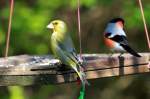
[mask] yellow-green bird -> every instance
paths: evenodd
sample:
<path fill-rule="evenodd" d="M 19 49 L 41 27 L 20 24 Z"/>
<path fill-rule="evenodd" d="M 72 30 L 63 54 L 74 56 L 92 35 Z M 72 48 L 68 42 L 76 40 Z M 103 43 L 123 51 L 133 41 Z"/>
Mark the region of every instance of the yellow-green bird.
<path fill-rule="evenodd" d="M 62 63 L 63 64 L 64 64 L 68 66 L 72 66 L 70 67 L 73 68 L 78 75 L 81 81 L 83 86 L 85 86 L 85 84 L 89 84 L 88 83 L 86 79 L 86 76 L 83 70 L 83 68 L 81 62 L 80 62 L 75 50 L 74 46 L 73 45 L 72 40 L 68 32 L 67 31 L 67 26 L 65 22 L 61 20 L 55 20 L 53 21 L 46 27 L 53 30 L 53 32 L 51 38 L 51 45 L 52 51 L 56 58 L 57 57 Z"/>

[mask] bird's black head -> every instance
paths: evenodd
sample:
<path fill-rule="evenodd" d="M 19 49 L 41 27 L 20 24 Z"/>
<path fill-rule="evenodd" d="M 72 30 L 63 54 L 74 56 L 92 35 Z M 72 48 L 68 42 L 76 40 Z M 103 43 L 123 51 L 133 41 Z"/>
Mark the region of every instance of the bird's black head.
<path fill-rule="evenodd" d="M 122 24 L 124 24 L 124 20 L 121 18 L 115 18 L 111 20 L 110 19 L 110 23 L 113 23 L 122 22 Z"/>

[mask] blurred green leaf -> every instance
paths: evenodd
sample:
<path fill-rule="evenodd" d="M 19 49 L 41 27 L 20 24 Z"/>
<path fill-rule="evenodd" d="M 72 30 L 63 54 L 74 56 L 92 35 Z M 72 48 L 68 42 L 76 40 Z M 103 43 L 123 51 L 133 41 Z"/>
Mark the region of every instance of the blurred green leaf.
<path fill-rule="evenodd" d="M 23 87 L 17 86 L 11 86 L 9 87 L 8 87 L 10 94 L 10 99 L 25 99 L 24 92 L 24 91 Z"/>

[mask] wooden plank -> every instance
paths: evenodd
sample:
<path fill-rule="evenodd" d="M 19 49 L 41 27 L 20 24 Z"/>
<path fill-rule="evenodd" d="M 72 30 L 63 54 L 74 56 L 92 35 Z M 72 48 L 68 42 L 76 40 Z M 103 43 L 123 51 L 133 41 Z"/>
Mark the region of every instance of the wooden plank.
<path fill-rule="evenodd" d="M 53 56 L 46 55 L 40 56 L 21 55 L 19 56 L 13 56 L 6 58 L 8 59 L 2 58 L 0 58 L 0 86 L 17 85 L 24 85 L 43 84 L 55 84 L 72 82 L 76 81 L 77 77 L 73 70 L 69 70 L 65 71 L 61 69 L 59 69 L 63 66 L 61 65 L 58 59 L 54 59 Z M 87 63 L 85 70 L 87 77 L 87 79 L 95 79 L 105 77 L 119 76 L 123 76 L 132 74 L 149 73 L 150 73 L 149 68 L 148 70 L 147 65 L 150 59 L 150 53 L 139 53 L 143 56 L 141 58 L 137 58 L 132 56 L 128 54 L 124 54 L 123 57 L 119 58 L 118 57 L 119 54 L 114 54 L 111 58 L 109 55 L 105 54 L 85 54 L 82 56 L 86 59 Z"/>

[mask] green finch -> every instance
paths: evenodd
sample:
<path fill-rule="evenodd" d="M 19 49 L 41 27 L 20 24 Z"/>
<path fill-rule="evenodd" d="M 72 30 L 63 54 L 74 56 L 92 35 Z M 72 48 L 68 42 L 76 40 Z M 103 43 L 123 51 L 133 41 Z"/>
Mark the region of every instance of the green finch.
<path fill-rule="evenodd" d="M 65 66 L 70 66 L 74 71 L 75 69 L 75 71 L 79 77 L 81 81 L 83 86 L 85 86 L 85 84 L 89 84 L 88 83 L 86 79 L 85 73 L 84 73 L 82 65 L 76 53 L 76 51 L 73 45 L 72 40 L 68 32 L 67 31 L 67 27 L 66 23 L 60 20 L 55 20 L 51 22 L 47 27 L 48 29 L 52 29 L 53 32 L 51 38 L 51 45 L 52 51 L 56 58 L 57 57 L 62 63 L 63 64 L 67 65 Z"/>

